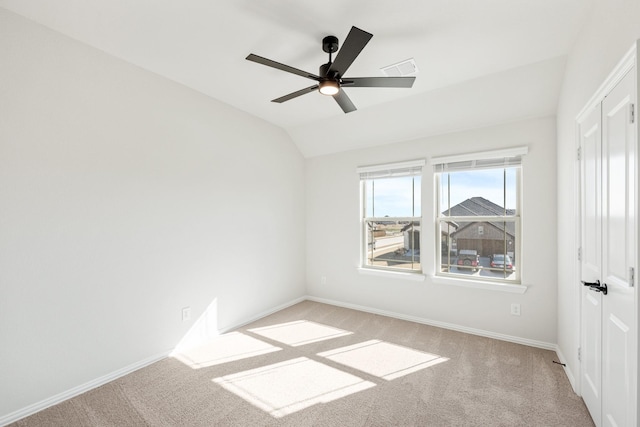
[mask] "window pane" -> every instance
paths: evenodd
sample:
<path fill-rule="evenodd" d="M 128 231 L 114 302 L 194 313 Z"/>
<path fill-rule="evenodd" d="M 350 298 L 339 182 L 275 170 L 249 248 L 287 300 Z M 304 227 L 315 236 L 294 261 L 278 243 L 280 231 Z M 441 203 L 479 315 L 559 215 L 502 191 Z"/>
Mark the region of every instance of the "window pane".
<path fill-rule="evenodd" d="M 449 215 L 449 207 L 451 207 L 451 216 L 505 215 L 515 215 L 517 196 L 516 168 L 491 169 L 455 172 L 441 174 L 440 197 L 441 215 Z M 469 206 L 464 206 L 465 202 Z"/>
<path fill-rule="evenodd" d="M 440 177 L 440 192 L 439 190 L 440 198 L 440 204 L 442 215 L 450 216 L 448 211 L 451 206 L 449 202 L 449 178 L 450 174 L 446 173 L 442 173 Z"/>
<path fill-rule="evenodd" d="M 374 212 L 373 205 L 373 196 L 374 182 L 375 181 L 371 180 L 364 181 L 365 201 L 365 207 L 364 216 L 373 216 L 372 213 Z"/>
<path fill-rule="evenodd" d="M 366 194 L 365 207 L 365 217 L 404 217 L 421 216 L 421 180 L 419 176 L 408 176 L 404 177 L 383 178 L 365 181 L 365 190 Z"/>
<path fill-rule="evenodd" d="M 453 273 L 468 276 L 476 276 L 483 279 L 499 279 L 516 280 L 515 270 L 516 226 L 515 221 L 489 221 L 485 222 L 469 221 L 454 222 L 442 220 L 440 224 L 441 242 L 441 272 Z"/>
<path fill-rule="evenodd" d="M 390 218 L 388 221 L 365 221 L 367 250 L 365 265 L 383 267 L 414 270 L 420 270 L 420 234 L 421 232 L 420 221 L 405 221 L 395 220 Z"/>

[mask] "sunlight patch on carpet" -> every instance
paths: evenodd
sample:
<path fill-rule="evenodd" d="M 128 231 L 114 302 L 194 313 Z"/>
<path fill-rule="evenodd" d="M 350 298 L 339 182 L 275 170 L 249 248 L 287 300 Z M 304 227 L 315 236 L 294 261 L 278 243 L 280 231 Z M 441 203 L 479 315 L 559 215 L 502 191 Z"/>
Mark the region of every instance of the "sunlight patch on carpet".
<path fill-rule="evenodd" d="M 377 340 L 371 340 L 365 342 L 320 353 L 318 355 L 333 361 L 387 380 L 392 380 L 447 361 L 450 359 L 441 356 Z"/>
<path fill-rule="evenodd" d="M 249 331 L 294 347 L 321 341 L 344 336 L 352 334 L 352 332 L 305 320 L 304 320 L 251 329 Z"/>
<path fill-rule="evenodd" d="M 320 403 L 326 403 L 374 387 L 375 384 L 355 376 L 304 357 L 301 357 L 263 367 L 212 379 L 215 383 L 234 393 L 248 402 L 277 418 L 282 417 Z"/>
<path fill-rule="evenodd" d="M 198 369 L 266 354 L 282 350 L 282 349 L 255 338 L 243 334 L 239 332 L 234 332 L 221 335 L 201 345 L 192 348 L 174 352 L 171 356 L 194 369 Z"/>

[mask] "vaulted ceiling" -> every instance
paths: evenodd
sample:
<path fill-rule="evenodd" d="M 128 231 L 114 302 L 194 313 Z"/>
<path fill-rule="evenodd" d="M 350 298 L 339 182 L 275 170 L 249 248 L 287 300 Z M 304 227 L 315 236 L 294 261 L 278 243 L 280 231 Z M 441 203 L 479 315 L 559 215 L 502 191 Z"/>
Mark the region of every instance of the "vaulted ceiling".
<path fill-rule="evenodd" d="M 147 70 L 182 84 L 285 129 L 304 155 L 308 157 L 538 116 L 555 114 L 564 71 L 565 58 L 590 10 L 591 0 L 408 0 L 400 2 L 326 0 L 313 2 L 304 0 L 195 0 L 173 1 L 161 0 L 0 0 L 0 6 Z M 352 25 L 375 35 L 348 70 L 348 76 L 382 76 L 380 68 L 414 57 L 419 73 L 412 89 L 360 88 L 344 89 L 359 110 L 345 115 L 333 100 L 315 91 L 279 105 L 269 100 L 312 85 L 310 80 L 244 60 L 250 52 L 315 74 L 329 56 L 322 51 L 321 39 L 334 34 L 342 43 Z"/>

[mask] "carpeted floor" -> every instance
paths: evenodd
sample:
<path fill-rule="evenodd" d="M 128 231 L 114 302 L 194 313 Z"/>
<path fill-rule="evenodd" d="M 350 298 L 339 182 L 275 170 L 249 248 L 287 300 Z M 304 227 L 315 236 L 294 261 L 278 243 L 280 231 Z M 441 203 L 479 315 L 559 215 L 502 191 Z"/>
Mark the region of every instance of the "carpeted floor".
<path fill-rule="evenodd" d="M 553 352 L 313 302 L 305 301 L 225 335 L 199 348 L 187 350 L 93 390 L 19 421 L 12 426 L 385 426 L 594 426 L 581 398 L 574 394 L 562 368 L 551 361 L 558 358 Z"/>

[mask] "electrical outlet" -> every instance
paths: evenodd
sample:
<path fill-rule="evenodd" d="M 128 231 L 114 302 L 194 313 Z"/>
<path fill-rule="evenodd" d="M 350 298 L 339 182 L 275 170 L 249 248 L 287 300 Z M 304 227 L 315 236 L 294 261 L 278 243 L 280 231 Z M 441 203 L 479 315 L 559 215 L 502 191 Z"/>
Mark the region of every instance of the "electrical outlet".
<path fill-rule="evenodd" d="M 327 280 L 326 276 L 321 276 L 321 285 L 325 285 L 327 284 Z"/>
<path fill-rule="evenodd" d="M 511 303 L 511 315 L 520 316 L 521 314 L 521 309 L 520 304 L 513 303 L 512 305 Z"/>
<path fill-rule="evenodd" d="M 190 307 L 186 307 L 182 309 L 182 321 L 185 322 L 191 319 L 191 309 Z"/>

